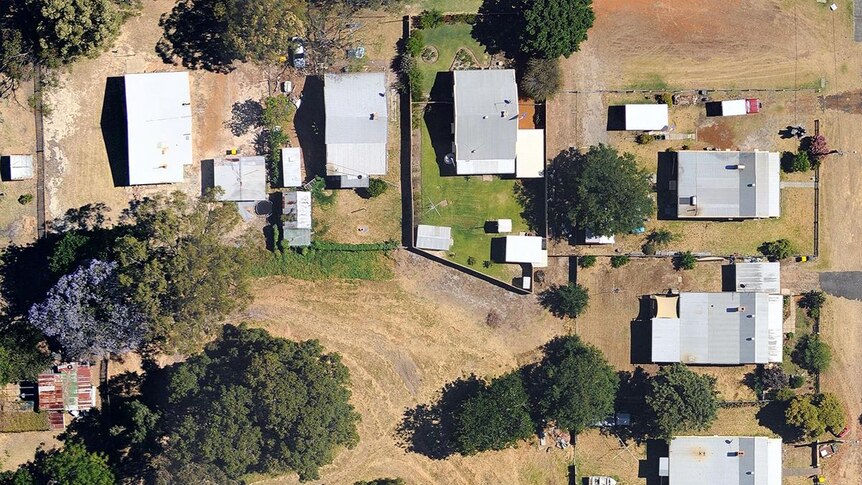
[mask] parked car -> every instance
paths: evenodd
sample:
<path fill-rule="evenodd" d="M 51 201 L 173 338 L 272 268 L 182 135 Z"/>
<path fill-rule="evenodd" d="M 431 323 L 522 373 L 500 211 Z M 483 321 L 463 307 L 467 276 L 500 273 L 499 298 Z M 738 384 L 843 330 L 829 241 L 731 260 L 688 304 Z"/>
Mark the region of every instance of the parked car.
<path fill-rule="evenodd" d="M 293 50 L 292 55 L 292 63 L 294 67 L 298 69 L 302 69 L 306 67 L 305 47 L 302 43 L 297 43 Z"/>

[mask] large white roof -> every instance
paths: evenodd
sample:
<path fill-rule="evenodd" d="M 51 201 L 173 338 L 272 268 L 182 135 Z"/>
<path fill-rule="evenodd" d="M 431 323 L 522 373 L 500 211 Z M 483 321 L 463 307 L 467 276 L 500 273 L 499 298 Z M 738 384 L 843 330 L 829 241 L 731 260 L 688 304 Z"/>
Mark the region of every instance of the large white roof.
<path fill-rule="evenodd" d="M 192 163 L 192 115 L 188 72 L 153 73 L 129 74 L 124 75 L 128 142 L 129 185 L 139 185 L 183 182 L 183 165 Z"/>
<path fill-rule="evenodd" d="M 747 114 L 746 103 L 745 99 L 740 99 L 736 100 L 730 100 L 722 101 L 721 104 L 722 116 L 728 116 L 745 115 Z"/>
<path fill-rule="evenodd" d="M 713 484 L 732 485 L 782 485 L 782 439 L 762 437 L 703 436 L 701 437 L 678 437 L 670 441 L 669 450 L 669 485 L 709 485 Z"/>
<path fill-rule="evenodd" d="M 460 175 L 495 174 L 514 174 L 519 112 L 517 88 L 514 69 L 493 70 L 458 70 L 453 72 L 454 94 L 454 140 L 456 163 L 456 173 Z"/>
<path fill-rule="evenodd" d="M 668 129 L 668 104 L 660 103 L 662 104 L 629 104 L 625 105 L 625 130 L 630 131 L 641 131 L 664 130 Z"/>
<path fill-rule="evenodd" d="M 324 88 L 326 161 L 327 175 L 338 176 L 354 176 L 385 175 L 387 171 L 388 106 L 386 95 L 385 74 L 381 72 L 370 73 L 326 74 Z"/>
<path fill-rule="evenodd" d="M 511 263 L 529 263 L 539 267 L 547 267 L 548 256 L 545 239 L 539 236 L 514 235 L 504 237 L 505 245 L 504 262 Z"/>

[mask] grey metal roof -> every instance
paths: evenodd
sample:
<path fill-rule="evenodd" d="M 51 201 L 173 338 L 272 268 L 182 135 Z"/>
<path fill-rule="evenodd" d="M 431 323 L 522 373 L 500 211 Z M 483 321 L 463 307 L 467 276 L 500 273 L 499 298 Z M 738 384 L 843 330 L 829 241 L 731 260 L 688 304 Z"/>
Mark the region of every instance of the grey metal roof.
<path fill-rule="evenodd" d="M 453 243 L 451 232 L 451 227 L 442 226 L 420 225 L 417 228 L 417 233 L 415 246 L 420 249 L 445 251 L 450 249 Z"/>
<path fill-rule="evenodd" d="M 266 167 L 265 156 L 253 156 L 251 157 L 239 157 L 219 159 L 214 160 L 213 166 L 214 178 L 214 185 L 223 188 L 223 193 L 218 199 L 224 201 L 257 201 L 266 199 Z"/>
<path fill-rule="evenodd" d="M 34 173 L 33 160 L 33 156 L 28 154 L 26 155 L 11 155 L 4 157 L 4 163 L 8 163 L 9 172 L 9 176 L 8 180 L 16 181 L 17 180 L 24 180 L 32 178 Z"/>
<path fill-rule="evenodd" d="M 455 108 L 454 135 L 456 170 L 458 174 L 515 174 L 516 146 L 519 114 L 518 97 L 514 70 L 476 70 L 454 71 L 454 102 Z"/>
<path fill-rule="evenodd" d="M 777 294 L 781 292 L 780 279 L 780 263 L 776 262 L 758 262 L 754 263 L 737 263 L 733 265 L 735 277 L 735 286 L 737 292 L 757 292 Z"/>
<path fill-rule="evenodd" d="M 677 214 L 679 218 L 759 218 L 778 217 L 780 213 L 779 182 L 780 161 L 778 152 L 698 151 L 686 151 L 677 152 L 677 173 L 678 209 Z"/>
<path fill-rule="evenodd" d="M 678 318 L 652 318 L 652 354 L 654 362 L 681 362 L 689 364 L 705 364 L 728 365 L 781 362 L 783 355 L 783 302 L 781 296 L 762 293 L 681 293 L 679 297 L 679 309 Z"/>
<path fill-rule="evenodd" d="M 669 485 L 710 485 L 714 484 L 729 485 L 782 485 L 782 441 L 776 438 L 754 437 L 702 436 L 704 437 L 678 437 L 670 441 L 669 452 Z"/>
<path fill-rule="evenodd" d="M 381 72 L 371 73 L 325 74 L 324 97 L 326 122 L 325 131 L 325 141 L 327 149 L 327 175 L 386 175 L 387 167 L 388 106 L 386 95 L 385 74 Z"/>

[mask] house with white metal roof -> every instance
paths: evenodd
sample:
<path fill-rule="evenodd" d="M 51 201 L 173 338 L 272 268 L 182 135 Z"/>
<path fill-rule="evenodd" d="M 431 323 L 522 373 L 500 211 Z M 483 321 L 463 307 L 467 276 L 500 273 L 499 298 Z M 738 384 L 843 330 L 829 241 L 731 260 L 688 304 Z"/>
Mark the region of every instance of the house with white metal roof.
<path fill-rule="evenodd" d="M 780 294 L 723 292 L 719 293 L 683 293 L 673 296 L 654 296 L 655 314 L 652 320 L 651 354 L 653 362 L 660 363 L 682 362 L 687 364 L 718 365 L 762 364 L 783 361 L 783 300 Z"/>
<path fill-rule="evenodd" d="M 776 152 L 748 151 L 692 151 L 686 150 L 676 153 L 676 180 L 671 182 L 671 189 L 675 186 L 677 193 L 677 218 L 724 219 L 765 218 L 780 217 L 780 155 Z"/>
<path fill-rule="evenodd" d="M 630 104 L 624 105 L 625 131 L 663 131 L 669 129 L 668 105 L 664 103 L 659 104 Z"/>
<path fill-rule="evenodd" d="M 250 157 L 229 157 L 214 160 L 213 165 L 214 185 L 222 188 L 223 192 L 217 200 L 226 201 L 249 202 L 267 199 L 266 186 L 266 161 L 264 156 L 252 156 Z"/>
<path fill-rule="evenodd" d="M 496 261 L 506 263 L 518 263 L 531 264 L 536 267 L 547 267 L 548 261 L 548 255 L 546 239 L 540 236 L 520 235 L 509 235 L 511 236 L 500 237 L 492 239 L 492 255 Z"/>
<path fill-rule="evenodd" d="M 670 442 L 666 468 L 660 467 L 660 475 L 668 477 L 668 485 L 782 485 L 782 442 L 779 438 L 723 436 L 687 436 L 674 438 Z"/>
<path fill-rule="evenodd" d="M 162 72 L 154 73 L 126 74 L 124 78 L 128 149 L 128 185 L 136 185 L 175 183 L 183 181 L 184 165 L 192 164 L 192 114 L 188 72 Z"/>
<path fill-rule="evenodd" d="M 453 72 L 454 118 L 453 122 L 455 167 L 457 175 L 476 175 L 487 174 L 510 175 L 516 173 L 516 149 L 519 117 L 518 96 L 514 69 L 495 70 L 459 70 Z"/>
<path fill-rule="evenodd" d="M 381 176 L 387 173 L 388 106 L 387 102 L 385 76 L 383 72 L 369 73 L 326 74 L 324 82 L 326 165 L 327 175 L 338 179 L 341 187 L 367 187 L 369 176 Z"/>
<path fill-rule="evenodd" d="M 776 262 L 749 262 L 747 263 L 738 263 L 731 265 L 734 275 L 735 291 L 740 292 L 756 292 L 774 294 L 781 294 L 780 275 L 780 263 Z"/>

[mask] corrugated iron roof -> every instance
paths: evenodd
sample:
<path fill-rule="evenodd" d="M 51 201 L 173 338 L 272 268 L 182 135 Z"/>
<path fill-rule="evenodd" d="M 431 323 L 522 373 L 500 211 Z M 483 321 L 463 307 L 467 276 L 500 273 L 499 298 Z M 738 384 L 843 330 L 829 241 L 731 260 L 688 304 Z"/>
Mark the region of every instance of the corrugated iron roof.
<path fill-rule="evenodd" d="M 781 292 L 780 277 L 780 263 L 776 262 L 758 262 L 754 263 L 737 263 L 733 265 L 735 276 L 735 286 L 737 292 L 757 292 L 777 294 Z"/>
<path fill-rule="evenodd" d="M 761 218 L 778 217 L 780 213 L 780 161 L 778 152 L 700 151 L 685 150 L 677 153 L 677 217 L 682 218 Z"/>
<path fill-rule="evenodd" d="M 325 129 L 325 140 L 327 151 L 327 174 L 354 176 L 385 175 L 387 171 L 387 159 L 388 109 L 384 72 L 370 73 L 330 74 L 325 75 L 324 96 L 326 122 Z"/>
<path fill-rule="evenodd" d="M 782 481 L 782 439 L 761 437 L 711 436 L 701 437 L 679 437 L 671 440 L 669 448 L 669 485 L 690 485 L 720 483 L 724 485 L 780 485 Z"/>
<path fill-rule="evenodd" d="M 514 70 L 509 69 L 493 70 L 461 70 L 453 72 L 455 113 L 454 126 L 454 138 L 456 162 L 456 172 L 460 175 L 489 174 L 514 174 L 519 113 L 517 89 Z"/>

